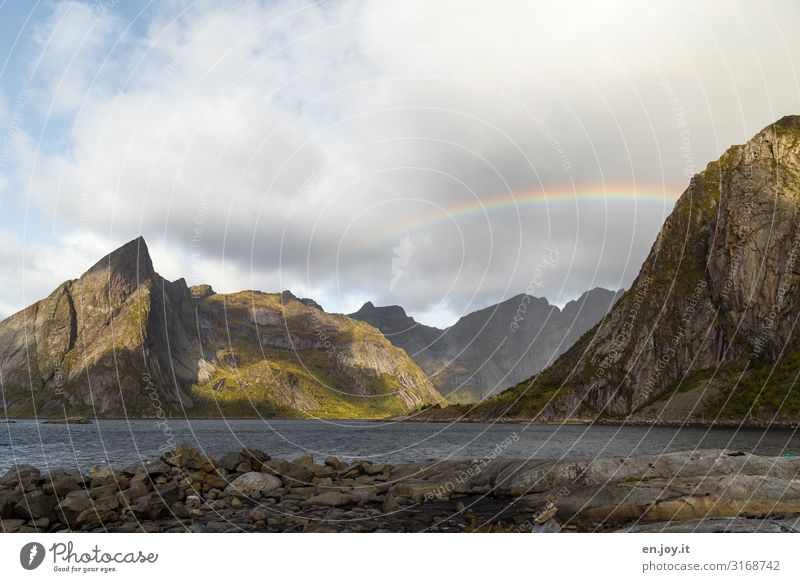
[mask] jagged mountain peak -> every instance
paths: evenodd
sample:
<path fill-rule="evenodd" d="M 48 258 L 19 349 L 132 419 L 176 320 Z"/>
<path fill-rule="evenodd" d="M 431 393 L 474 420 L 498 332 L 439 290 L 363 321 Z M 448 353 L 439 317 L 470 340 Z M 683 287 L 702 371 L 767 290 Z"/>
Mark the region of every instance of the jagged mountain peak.
<path fill-rule="evenodd" d="M 396 305 L 381 306 L 379 307 L 375 306 L 371 301 L 367 301 L 359 310 L 359 312 L 379 311 L 388 314 L 397 315 L 405 317 L 408 317 L 406 311 L 402 306 Z"/>
<path fill-rule="evenodd" d="M 106 273 L 115 273 L 133 281 L 140 281 L 152 277 L 155 273 L 148 247 L 144 238 L 141 235 L 116 249 L 95 263 L 83 276 L 89 276 Z"/>
<path fill-rule="evenodd" d="M 403 307 L 398 305 L 382 306 L 375 306 L 371 301 L 367 301 L 359 310 L 354 313 L 350 314 L 352 318 L 366 322 L 386 333 L 397 333 L 414 328 L 441 331 L 433 327 L 418 323 L 413 317 L 409 316 Z"/>
<path fill-rule="evenodd" d="M 3 380 L 5 414 L 23 416 L 58 414 L 145 417 L 176 414 L 265 416 L 382 417 L 410 412 L 423 405 L 439 402 L 440 397 L 422 370 L 402 351 L 364 324 L 343 316 L 325 313 L 316 302 L 286 293 L 244 292 L 218 295 L 207 284 L 189 288 L 183 278 L 169 283 L 155 272 L 144 238 L 139 237 L 108 254 L 79 278 L 62 284 L 55 293 L 0 323 L 0 376 Z"/>

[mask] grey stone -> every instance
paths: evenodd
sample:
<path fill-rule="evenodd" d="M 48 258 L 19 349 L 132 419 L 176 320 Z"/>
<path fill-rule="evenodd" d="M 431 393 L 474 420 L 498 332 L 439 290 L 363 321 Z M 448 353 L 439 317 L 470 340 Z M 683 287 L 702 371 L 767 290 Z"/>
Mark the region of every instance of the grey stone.
<path fill-rule="evenodd" d="M 39 470 L 34 466 L 23 464 L 18 464 L 11 467 L 0 479 L 0 485 L 9 487 L 13 487 L 21 483 L 24 484 L 36 483 L 40 480 L 41 474 Z"/>
<path fill-rule="evenodd" d="M 282 486 L 281 480 L 270 474 L 257 472 L 250 472 L 242 475 L 231 482 L 225 490 L 226 493 L 239 493 L 251 497 L 259 496 L 279 488 Z"/>

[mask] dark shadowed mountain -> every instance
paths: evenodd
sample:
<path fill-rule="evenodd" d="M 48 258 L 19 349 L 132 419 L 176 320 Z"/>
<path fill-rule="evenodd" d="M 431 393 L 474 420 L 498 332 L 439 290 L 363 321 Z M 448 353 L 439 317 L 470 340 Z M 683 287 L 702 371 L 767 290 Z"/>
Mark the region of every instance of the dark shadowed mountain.
<path fill-rule="evenodd" d="M 468 314 L 444 330 L 419 324 L 399 306 L 375 307 L 370 301 L 349 317 L 368 323 L 379 330 L 395 345 L 404 349 L 419 366 L 427 372 L 437 389 L 450 400 L 465 402 L 479 400 L 515 384 L 539 371 L 570 347 L 585 331 L 593 326 L 607 313 L 619 293 L 597 288 L 583 294 L 578 300 L 568 302 L 561 310 L 544 299 L 525 295 L 519 295 L 493 306 Z"/>

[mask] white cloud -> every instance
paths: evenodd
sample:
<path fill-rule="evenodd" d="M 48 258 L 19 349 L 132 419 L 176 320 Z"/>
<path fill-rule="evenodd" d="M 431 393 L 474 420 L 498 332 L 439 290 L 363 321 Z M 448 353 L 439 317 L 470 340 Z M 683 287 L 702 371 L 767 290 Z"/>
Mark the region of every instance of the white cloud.
<path fill-rule="evenodd" d="M 761 5 L 684 2 L 542 3 L 544 2 L 346 2 L 297 6 L 291 3 L 166 3 L 145 14 L 146 34 L 121 37 L 125 24 L 112 11 L 102 16 L 102 27 L 81 3 L 58 4 L 36 38 L 41 47 L 36 102 L 75 123 L 61 151 L 41 150 L 33 139 L 21 141 L 18 178 L 27 185 L 39 210 L 63 238 L 77 229 L 122 241 L 144 232 L 165 275 L 209 282 L 220 290 L 293 288 L 336 310 L 352 310 L 362 299 L 401 304 L 437 322 L 524 290 L 544 246 L 558 244 L 564 260 L 540 288 L 552 300 L 574 296 L 587 287 L 629 285 L 663 220 L 665 208 L 652 202 L 628 203 L 570 202 L 568 192 L 622 194 L 680 192 L 689 162 L 698 168 L 780 115 L 796 112 L 800 92 L 793 71 L 800 50 L 795 3 Z M 417 248 L 403 277 L 391 288 L 392 249 L 403 234 L 414 237 Z M 558 203 L 513 208 L 497 198 L 508 190 L 519 196 L 542 191 Z M 684 131 L 690 136 L 690 161 L 680 147 Z"/>
<path fill-rule="evenodd" d="M 91 4 L 77 1 L 56 2 L 49 17 L 34 30 L 33 39 L 38 52 L 31 64 L 31 74 L 37 86 L 40 103 L 50 117 L 75 113 L 96 90 L 106 99 L 110 96 L 111 88 L 106 84 L 97 82 L 102 77 L 116 77 L 116 72 L 106 59 L 112 47 L 124 42 L 122 20 L 112 12 L 94 10 Z"/>
<path fill-rule="evenodd" d="M 77 277 L 101 258 L 111 242 L 100 236 L 86 232 L 72 232 L 63 237 L 41 237 L 35 240 L 26 241 L 13 231 L 5 229 L 0 229 L 0 304 L 0 317 L 5 317 L 49 295 L 60 283 Z M 119 241 L 110 241 L 114 244 Z"/>

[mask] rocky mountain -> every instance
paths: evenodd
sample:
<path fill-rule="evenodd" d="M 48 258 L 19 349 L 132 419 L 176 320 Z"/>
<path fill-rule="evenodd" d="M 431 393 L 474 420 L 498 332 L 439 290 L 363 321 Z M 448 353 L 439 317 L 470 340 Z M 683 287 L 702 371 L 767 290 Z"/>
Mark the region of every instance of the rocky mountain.
<path fill-rule="evenodd" d="M 733 146 L 692 180 L 663 226 L 633 286 L 620 299 L 606 318 L 541 374 L 472 409 L 449 408 L 442 416 L 467 415 L 478 418 L 509 417 L 550 419 L 610 417 L 616 419 L 679 421 L 691 420 L 759 423 L 797 420 L 800 401 L 797 379 L 800 374 L 800 293 L 800 219 L 800 117 L 790 115 L 769 126 L 745 144 Z"/>
<path fill-rule="evenodd" d="M 6 415 L 13 416 L 48 416 L 79 415 L 151 417 L 191 415 L 377 417 L 411 411 L 423 405 L 441 400 L 422 369 L 368 324 L 325 312 L 311 300 L 299 300 L 289 292 L 270 294 L 253 291 L 222 295 L 205 285 L 188 288 L 184 280 L 169 282 L 155 272 L 145 241 L 141 237 L 112 252 L 77 279 L 63 283 L 51 295 L 0 323 L 0 370 Z"/>
<path fill-rule="evenodd" d="M 544 299 L 526 295 L 518 295 L 496 305 L 468 314 L 445 330 L 419 324 L 399 306 L 375 307 L 370 301 L 349 317 L 368 323 L 378 329 L 395 345 L 404 349 L 421 368 L 426 371 L 439 392 L 453 402 L 474 402 L 514 385 L 543 369 L 570 346 L 605 315 L 618 297 L 618 293 L 596 287 L 560 309 Z"/>

